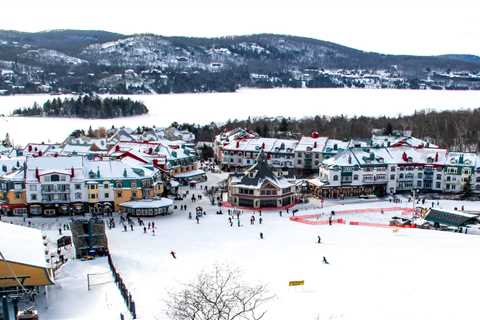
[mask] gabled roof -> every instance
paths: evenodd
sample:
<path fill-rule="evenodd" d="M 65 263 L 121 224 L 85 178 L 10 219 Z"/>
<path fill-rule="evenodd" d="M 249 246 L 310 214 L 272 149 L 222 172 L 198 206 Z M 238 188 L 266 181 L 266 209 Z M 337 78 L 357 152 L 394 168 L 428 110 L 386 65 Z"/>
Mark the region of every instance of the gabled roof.
<path fill-rule="evenodd" d="M 293 185 L 289 182 L 288 182 L 286 178 L 276 176 L 272 168 L 268 164 L 266 155 L 262 150 L 258 156 L 255 164 L 248 168 L 244 173 L 231 175 L 231 182 L 234 184 L 254 187 L 258 188 L 262 186 L 264 182 L 269 182 L 275 186 L 279 188 L 285 188 Z"/>
<path fill-rule="evenodd" d="M 84 173 L 85 179 L 100 180 L 114 180 L 135 179 L 152 178 L 155 172 L 155 169 L 143 166 L 132 166 L 120 160 L 86 160 L 84 163 Z"/>
<path fill-rule="evenodd" d="M 295 149 L 295 151 L 302 152 L 309 150 L 309 151 L 316 152 L 322 152 L 326 145 L 328 140 L 328 137 L 318 137 L 316 138 L 308 136 L 303 136 L 298 143 Z"/>
<path fill-rule="evenodd" d="M 0 221 L 0 235 L 1 251 L 7 261 L 45 268 L 49 267 L 48 266 L 45 259 L 42 235 L 41 231 L 37 229 L 20 226 Z"/>
<path fill-rule="evenodd" d="M 446 210 L 434 209 L 430 209 L 424 218 L 427 221 L 441 224 L 445 225 L 458 227 L 463 226 L 469 224 L 473 224 L 478 223 L 478 216 L 472 214 L 466 213 L 459 211 Z"/>

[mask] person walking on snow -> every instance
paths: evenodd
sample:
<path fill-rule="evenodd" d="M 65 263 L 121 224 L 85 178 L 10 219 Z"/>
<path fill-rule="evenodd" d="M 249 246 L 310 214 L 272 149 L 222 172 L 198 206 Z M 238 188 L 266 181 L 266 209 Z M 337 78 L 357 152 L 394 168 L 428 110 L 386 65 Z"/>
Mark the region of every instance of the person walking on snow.
<path fill-rule="evenodd" d="M 172 250 L 170 253 L 175 260 L 176 258 L 176 253 Z"/>
<path fill-rule="evenodd" d="M 321 238 L 318 234 L 317 239 L 317 243 L 320 244 L 321 242 Z"/>
<path fill-rule="evenodd" d="M 329 262 L 327 260 L 325 256 L 323 256 L 323 263 L 325 264 L 329 264 Z"/>
<path fill-rule="evenodd" d="M 264 233 L 260 232 L 260 239 L 263 239 L 263 234 Z"/>

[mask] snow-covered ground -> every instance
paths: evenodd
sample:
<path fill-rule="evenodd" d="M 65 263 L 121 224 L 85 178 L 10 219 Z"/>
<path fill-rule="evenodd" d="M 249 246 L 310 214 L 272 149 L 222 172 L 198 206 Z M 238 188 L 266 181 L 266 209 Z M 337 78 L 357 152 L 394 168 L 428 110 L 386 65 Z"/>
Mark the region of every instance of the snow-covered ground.
<path fill-rule="evenodd" d="M 173 122 L 193 122 L 203 124 L 214 122 L 225 122 L 229 119 L 245 119 L 249 116 L 273 116 L 300 117 L 317 115 L 366 115 L 371 116 L 409 114 L 421 109 L 434 109 L 438 110 L 470 108 L 480 107 L 480 91 L 461 91 L 370 89 L 243 89 L 236 93 L 173 94 L 129 96 L 133 99 L 143 100 L 151 112 L 147 115 L 108 120 L 24 118 L 0 117 L 0 137 L 4 137 L 8 131 L 16 144 L 25 144 L 31 141 L 33 134 L 38 142 L 53 142 L 62 141 L 74 128 L 85 129 L 100 126 L 111 127 L 111 125 L 136 127 L 140 125 L 168 126 Z M 0 114 L 9 115 L 15 108 L 31 106 L 35 101 L 40 104 L 57 96 L 43 95 L 19 95 L 0 97 Z"/>
<path fill-rule="evenodd" d="M 476 289 L 480 284 L 476 275 L 480 269 L 479 236 L 447 232 L 413 229 L 401 229 L 395 232 L 391 229 L 344 225 L 308 225 L 292 221 L 284 210 L 281 217 L 278 211 L 262 212 L 263 224 L 258 224 L 259 213 L 255 213 L 257 220 L 256 225 L 250 225 L 251 212 L 244 211 L 240 218 L 241 227 L 229 225 L 226 208 L 223 215 L 214 214 L 219 208 L 210 206 L 206 197 L 194 204 L 187 200 L 175 203 L 188 205 L 188 211 L 175 210 L 172 215 L 143 220 L 147 223 L 154 220 L 156 226 L 155 235 L 149 231 L 145 234 L 138 225 L 126 233 L 121 226 L 108 231 L 109 244 L 115 264 L 136 301 L 139 319 L 167 319 L 164 313 L 168 290 L 174 290 L 196 276 L 200 270 L 208 269 L 214 264 L 226 264 L 241 269 L 245 281 L 266 283 L 274 297 L 267 305 L 268 313 L 264 319 L 312 319 L 373 320 L 476 319 L 477 309 Z M 50 306 L 46 314 L 46 319 L 115 319 L 124 305 L 113 285 L 100 286 L 91 292 L 86 289 L 86 274 L 107 269 L 105 260 L 98 259 L 92 262 L 73 261 L 64 266 L 57 274 L 57 286 L 50 289 Z M 376 208 L 397 206 L 412 207 L 412 203 L 393 204 L 387 201 L 350 200 L 344 202 L 326 201 L 323 210 L 316 199 L 301 207 L 297 215 L 354 209 Z M 440 200 L 440 207 L 450 209 L 464 205 L 466 211 L 480 211 L 480 203 Z M 43 226 L 50 238 L 56 238 L 58 220 L 34 218 L 35 226 Z M 349 219 L 372 221 L 386 221 L 392 213 L 377 213 L 350 214 Z M 198 224 L 187 216 L 197 206 L 205 207 L 207 213 Z M 305 287 L 288 287 L 288 281 L 305 280 Z M 208 185 L 217 182 L 225 175 L 209 174 Z M 77 317 L 67 317 L 68 312 L 77 312 L 89 309 L 88 315 L 80 313 Z M 329 266 L 322 263 L 323 255 L 330 261 Z M 177 253 L 177 260 L 168 253 L 173 250 Z M 317 235 L 322 237 L 322 244 L 317 244 Z M 263 241 L 259 237 L 260 231 L 265 235 Z M 197 195 L 201 191 L 188 189 Z"/>
<path fill-rule="evenodd" d="M 166 319 L 163 313 L 164 299 L 168 298 L 167 292 L 194 277 L 200 270 L 205 269 L 216 263 L 231 265 L 242 269 L 246 280 L 266 283 L 276 297 L 269 304 L 266 319 L 449 319 L 455 318 L 471 319 L 476 309 L 476 299 L 472 291 L 480 282 L 471 276 L 480 266 L 480 259 L 475 253 L 480 242 L 480 237 L 453 233 L 408 229 L 393 232 L 389 229 L 339 225 L 327 226 L 311 226 L 290 221 L 284 211 L 281 218 L 278 212 L 263 212 L 263 224 L 249 225 L 250 213 L 245 212 L 241 219 L 242 227 L 229 226 L 226 215 L 216 215 L 213 207 L 197 226 L 194 220 L 188 220 L 188 212 L 178 212 L 171 216 L 156 219 L 157 230 L 155 235 L 145 234 L 140 230 L 125 233 L 118 229 L 109 232 L 110 244 L 114 259 L 138 301 L 138 311 L 142 319 Z M 353 208 L 387 207 L 392 205 L 387 202 L 361 204 L 337 205 L 328 202 L 325 211 Z M 287 287 L 290 280 L 305 280 L 305 286 L 298 288 Z M 465 209 L 478 209 L 479 204 L 465 203 Z M 318 208 L 299 212 L 296 215 L 319 212 Z M 459 203 L 442 202 L 442 206 L 451 207 Z M 172 249 L 177 253 L 176 261 L 168 254 Z M 322 264 L 323 256 L 327 257 L 331 265 Z M 316 244 L 317 235 L 321 235 L 323 244 Z M 265 239 L 258 238 L 261 231 Z"/>
<path fill-rule="evenodd" d="M 124 315 L 126 319 L 130 319 L 130 315 L 111 275 L 106 258 L 98 258 L 92 261 L 86 261 L 74 260 L 67 263 L 56 273 L 55 286 L 49 288 L 47 302 L 44 297 L 40 296 L 40 303 L 39 314 L 41 319 L 56 320 L 97 319 L 116 320 L 120 319 L 120 312 Z M 94 281 L 101 284 L 93 286 L 89 292 L 87 282 L 87 274 L 100 274 Z"/>

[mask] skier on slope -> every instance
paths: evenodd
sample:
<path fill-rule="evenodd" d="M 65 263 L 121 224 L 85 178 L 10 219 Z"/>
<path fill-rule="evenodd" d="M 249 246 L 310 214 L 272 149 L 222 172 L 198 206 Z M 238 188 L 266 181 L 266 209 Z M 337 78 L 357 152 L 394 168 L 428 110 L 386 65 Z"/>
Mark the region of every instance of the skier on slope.
<path fill-rule="evenodd" d="M 321 238 L 318 234 L 317 239 L 317 243 L 320 244 L 321 242 Z"/>
<path fill-rule="evenodd" d="M 172 250 L 170 253 L 173 258 L 176 259 L 176 253 Z"/>
<path fill-rule="evenodd" d="M 323 263 L 325 264 L 329 264 L 329 262 L 327 260 L 325 256 L 323 256 Z"/>

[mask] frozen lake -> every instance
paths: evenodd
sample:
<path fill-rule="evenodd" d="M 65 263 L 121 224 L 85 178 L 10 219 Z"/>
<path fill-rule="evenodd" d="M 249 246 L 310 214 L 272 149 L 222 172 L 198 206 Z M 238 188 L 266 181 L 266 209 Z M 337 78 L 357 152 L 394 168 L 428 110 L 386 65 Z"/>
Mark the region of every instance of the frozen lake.
<path fill-rule="evenodd" d="M 40 104 L 57 96 L 43 95 L 23 95 L 0 97 L 0 114 L 5 114 L 0 119 L 0 138 L 8 132 L 16 144 L 24 144 L 28 142 L 54 142 L 61 141 L 75 129 L 86 129 L 90 126 L 95 127 L 127 126 L 134 127 L 144 125 L 168 126 L 174 121 L 204 124 L 212 122 L 225 122 L 229 119 L 244 119 L 248 117 L 271 116 L 301 117 L 319 115 L 343 115 L 394 116 L 401 114 L 412 114 L 415 110 L 428 109 L 442 110 L 475 108 L 480 107 L 480 91 L 455 91 L 368 89 L 243 89 L 236 93 L 175 94 L 165 95 L 131 95 L 130 98 L 143 101 L 151 111 L 148 115 L 126 118 L 102 120 L 8 117 L 15 108 L 30 106 L 35 102 Z"/>

